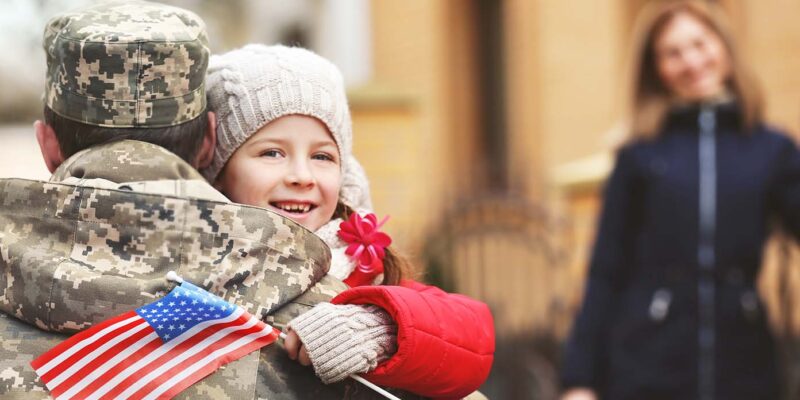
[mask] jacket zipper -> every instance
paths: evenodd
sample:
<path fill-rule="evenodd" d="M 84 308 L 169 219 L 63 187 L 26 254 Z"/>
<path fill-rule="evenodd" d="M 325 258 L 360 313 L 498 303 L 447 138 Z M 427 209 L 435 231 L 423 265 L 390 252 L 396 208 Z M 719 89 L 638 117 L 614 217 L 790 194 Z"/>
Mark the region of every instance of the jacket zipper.
<path fill-rule="evenodd" d="M 698 262 L 699 267 L 698 292 L 698 315 L 699 319 L 698 340 L 698 388 L 699 400 L 713 400 L 715 396 L 715 285 L 713 274 L 715 262 L 715 250 L 714 246 L 716 219 L 716 186 L 717 182 L 716 159 L 716 116 L 712 105 L 703 105 L 697 120 L 700 128 L 699 143 L 699 225 Z"/>

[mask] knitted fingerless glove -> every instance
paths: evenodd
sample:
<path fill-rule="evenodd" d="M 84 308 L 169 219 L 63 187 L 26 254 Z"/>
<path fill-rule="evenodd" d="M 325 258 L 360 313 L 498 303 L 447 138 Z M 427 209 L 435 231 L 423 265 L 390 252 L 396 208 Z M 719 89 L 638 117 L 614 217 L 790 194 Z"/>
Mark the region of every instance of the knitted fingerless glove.
<path fill-rule="evenodd" d="M 369 372 L 374 369 L 379 363 L 388 359 L 396 352 L 396 338 L 397 326 L 391 317 L 382 308 L 372 305 L 336 305 L 329 303 L 321 303 L 291 321 L 287 325 L 296 332 L 305 346 L 316 374 L 327 384 L 342 380 L 353 374 Z"/>

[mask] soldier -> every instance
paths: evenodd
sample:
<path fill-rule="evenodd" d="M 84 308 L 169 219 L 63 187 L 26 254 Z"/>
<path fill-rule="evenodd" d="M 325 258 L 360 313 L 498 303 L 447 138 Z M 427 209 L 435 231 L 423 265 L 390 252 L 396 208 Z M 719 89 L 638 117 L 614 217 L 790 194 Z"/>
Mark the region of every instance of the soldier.
<path fill-rule="evenodd" d="M 54 18 L 45 29 L 44 42 L 47 58 L 44 122 L 34 124 L 44 160 L 54 176 L 47 182 L 13 179 L 0 179 L 0 394 L 4 398 L 48 398 L 48 394 L 28 363 L 68 335 L 160 297 L 170 289 L 164 275 L 171 270 L 280 327 L 293 317 L 346 288 L 344 284 L 326 275 L 331 251 L 318 237 L 288 219 L 262 209 L 230 203 L 203 180 L 194 168 L 206 166 L 214 153 L 215 117 L 206 111 L 204 80 L 209 52 L 204 25 L 196 15 L 181 9 L 149 2 L 106 3 Z M 184 391 L 180 398 L 248 399 L 255 398 L 369 398 L 374 393 L 351 381 L 324 386 L 311 371 L 290 360 L 280 346 L 274 344 L 235 361 Z"/>

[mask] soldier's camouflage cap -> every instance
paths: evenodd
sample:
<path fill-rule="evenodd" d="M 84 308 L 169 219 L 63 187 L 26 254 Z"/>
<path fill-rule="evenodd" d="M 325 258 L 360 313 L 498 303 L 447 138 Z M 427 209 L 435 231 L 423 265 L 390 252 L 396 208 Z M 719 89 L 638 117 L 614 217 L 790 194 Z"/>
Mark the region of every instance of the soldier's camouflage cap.
<path fill-rule="evenodd" d="M 46 26 L 43 43 L 47 59 L 45 103 L 57 114 L 69 119 L 92 125 L 121 128 L 174 126 L 193 119 L 205 111 L 206 103 L 204 84 L 209 55 L 208 41 L 204 23 L 197 15 L 179 8 L 141 1 L 103 3 L 52 18 Z"/>

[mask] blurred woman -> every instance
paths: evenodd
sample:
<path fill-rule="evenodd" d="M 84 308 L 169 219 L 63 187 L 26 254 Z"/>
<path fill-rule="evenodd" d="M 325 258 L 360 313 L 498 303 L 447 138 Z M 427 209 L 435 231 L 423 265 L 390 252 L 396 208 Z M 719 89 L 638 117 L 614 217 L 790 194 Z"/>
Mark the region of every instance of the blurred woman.
<path fill-rule="evenodd" d="M 640 18 L 634 60 L 631 140 L 618 151 L 616 164 L 605 189 L 604 200 L 583 303 L 566 346 L 562 376 L 565 400 L 592 399 L 774 399 L 779 398 L 775 352 L 760 299 L 754 285 L 761 263 L 763 246 L 774 217 L 795 237 L 800 237 L 800 152 L 788 137 L 762 124 L 762 103 L 756 84 L 737 53 L 728 26 L 717 8 L 707 2 L 657 2 Z"/>

